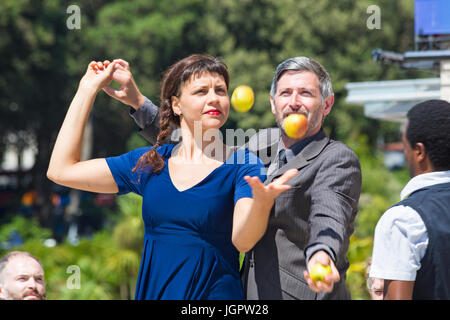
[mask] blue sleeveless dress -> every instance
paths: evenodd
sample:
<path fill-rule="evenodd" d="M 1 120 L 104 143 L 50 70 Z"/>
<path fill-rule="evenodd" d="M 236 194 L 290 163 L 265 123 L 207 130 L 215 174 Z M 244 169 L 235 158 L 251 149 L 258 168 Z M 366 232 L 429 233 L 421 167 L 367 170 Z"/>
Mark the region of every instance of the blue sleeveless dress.
<path fill-rule="evenodd" d="M 148 170 L 138 173 L 132 171 L 141 155 L 152 147 L 140 148 L 120 156 L 105 159 L 119 188 L 119 194 L 134 192 L 143 197 L 142 214 L 145 226 L 144 248 L 137 282 L 135 300 L 166 299 L 172 300 L 243 299 L 243 291 L 239 271 L 239 253 L 231 241 L 234 204 L 242 197 L 252 197 L 251 189 L 244 179 L 246 175 L 259 177 L 261 181 L 265 180 L 263 164 L 255 155 L 247 150 L 239 150 L 230 156 L 226 162 L 211 172 L 206 178 L 187 190 L 180 191 L 173 185 L 168 169 L 167 162 L 175 145 L 167 144 L 156 149 L 164 158 L 165 166 L 158 174 L 151 174 Z"/>

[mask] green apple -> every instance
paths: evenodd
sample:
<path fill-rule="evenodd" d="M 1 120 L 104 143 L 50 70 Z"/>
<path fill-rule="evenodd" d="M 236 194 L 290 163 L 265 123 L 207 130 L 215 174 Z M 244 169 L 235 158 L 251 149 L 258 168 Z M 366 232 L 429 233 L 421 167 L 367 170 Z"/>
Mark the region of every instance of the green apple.
<path fill-rule="evenodd" d="M 326 275 L 332 273 L 331 266 L 329 265 L 323 265 L 319 263 L 316 263 L 312 268 L 310 274 L 311 279 L 316 283 L 318 282 L 316 281 L 324 281 Z"/>

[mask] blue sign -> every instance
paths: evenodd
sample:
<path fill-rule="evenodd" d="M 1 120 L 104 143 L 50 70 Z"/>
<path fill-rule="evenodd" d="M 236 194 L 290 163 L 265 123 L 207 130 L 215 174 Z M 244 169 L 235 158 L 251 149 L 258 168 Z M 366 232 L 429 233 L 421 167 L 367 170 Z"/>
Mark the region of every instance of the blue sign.
<path fill-rule="evenodd" d="M 415 0 L 415 35 L 418 36 L 445 34 L 450 34 L 450 0 Z"/>

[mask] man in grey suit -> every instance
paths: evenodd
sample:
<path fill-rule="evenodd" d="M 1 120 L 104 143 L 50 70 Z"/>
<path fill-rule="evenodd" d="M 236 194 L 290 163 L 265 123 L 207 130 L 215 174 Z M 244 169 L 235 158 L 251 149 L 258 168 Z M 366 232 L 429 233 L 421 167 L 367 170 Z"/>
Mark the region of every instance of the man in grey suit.
<path fill-rule="evenodd" d="M 251 138 L 245 147 L 256 153 L 268 168 L 266 183 L 270 183 L 290 168 L 297 168 L 300 173 L 288 182 L 293 187 L 279 196 L 273 206 L 266 233 L 252 250 L 246 254 L 243 273 L 244 290 L 248 299 L 350 299 L 350 294 L 344 280 L 349 264 L 346 255 L 349 245 L 349 239 L 354 229 L 354 224 L 361 188 L 361 172 L 358 159 L 354 152 L 343 143 L 329 139 L 322 127 L 323 120 L 330 112 L 334 103 L 334 97 L 330 78 L 323 66 L 313 59 L 305 57 L 297 57 L 286 60 L 278 66 L 271 86 L 270 99 L 272 112 L 276 118 L 278 127 L 262 130 Z M 113 79 L 122 83 L 122 88 L 116 91 L 110 88 L 103 89 L 111 96 L 131 106 L 130 113 L 141 129 L 141 134 L 151 142 L 155 142 L 158 131 L 158 108 L 139 92 L 125 61 L 121 60 L 122 67 Z M 303 113 L 308 119 L 307 133 L 300 139 L 289 138 L 283 130 L 284 119 L 291 113 Z M 320 282 L 314 283 L 308 274 L 315 263 L 330 265 L 333 272 Z"/>

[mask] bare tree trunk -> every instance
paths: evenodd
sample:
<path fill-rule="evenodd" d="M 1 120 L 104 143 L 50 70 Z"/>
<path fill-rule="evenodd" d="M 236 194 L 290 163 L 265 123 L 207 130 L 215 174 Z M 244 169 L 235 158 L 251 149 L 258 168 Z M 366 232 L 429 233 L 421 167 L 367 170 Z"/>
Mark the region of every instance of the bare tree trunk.
<path fill-rule="evenodd" d="M 120 299 L 123 300 L 128 300 L 128 286 L 126 282 L 121 282 L 120 285 Z"/>
<path fill-rule="evenodd" d="M 50 220 L 53 207 L 50 197 L 51 191 L 51 182 L 47 179 L 46 174 L 51 153 L 50 142 L 51 141 L 50 134 L 44 130 L 37 133 L 38 154 L 37 152 L 34 166 L 32 170 L 33 174 L 33 182 L 32 184 L 36 193 L 36 202 L 35 204 L 37 208 L 38 219 L 41 225 L 45 227 L 50 227 Z"/>

